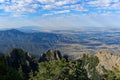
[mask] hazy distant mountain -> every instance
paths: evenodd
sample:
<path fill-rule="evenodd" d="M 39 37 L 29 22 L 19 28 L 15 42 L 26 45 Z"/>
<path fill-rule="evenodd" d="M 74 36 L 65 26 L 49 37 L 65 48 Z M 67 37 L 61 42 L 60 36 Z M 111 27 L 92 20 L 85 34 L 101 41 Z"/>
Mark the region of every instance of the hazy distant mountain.
<path fill-rule="evenodd" d="M 16 47 L 19 48 L 19 47 L 25 50 L 35 53 L 34 50 L 38 53 L 37 51 L 41 52 L 43 49 L 49 48 L 49 47 L 57 42 L 58 35 L 51 33 L 45 33 L 41 32 L 37 33 L 25 33 L 14 29 L 10 29 L 12 30 L 0 31 L 0 51 L 6 51 L 4 52 L 8 51 L 8 50 Z"/>
<path fill-rule="evenodd" d="M 25 27 L 16 28 L 16 29 L 21 31 L 24 32 L 29 33 L 38 32 L 40 29 L 40 27 L 36 26 L 23 26 Z"/>
<path fill-rule="evenodd" d="M 58 49 L 65 53 L 65 54 L 69 54 L 72 55 L 76 54 L 76 56 L 81 53 L 83 52 L 83 53 L 88 51 L 93 53 L 95 51 L 103 49 L 108 49 L 114 51 L 114 53 L 119 54 L 120 46 L 120 32 L 118 31 L 111 30 L 107 31 L 81 31 L 63 30 L 59 30 L 51 32 L 41 32 L 35 31 L 35 32 L 30 28 L 28 28 L 28 32 L 26 28 L 25 31 L 21 29 L 21 31 L 15 29 L 5 30 L 1 30 L 0 33 L 0 52 L 5 53 L 11 49 L 14 48 L 21 48 L 25 50 L 26 51 L 33 53 L 35 55 L 39 55 L 49 49 Z"/>
<path fill-rule="evenodd" d="M 16 29 L 21 31 L 24 32 L 28 33 L 39 32 L 51 32 L 52 30 L 52 28 L 45 27 L 35 26 L 22 26 L 24 27 L 16 28 Z M 53 28 L 53 30 L 54 30 L 54 29 Z"/>
<path fill-rule="evenodd" d="M 4 53 L 9 50 L 13 48 L 21 48 L 25 50 L 33 53 L 38 55 L 40 51 L 41 52 L 43 53 L 46 50 L 50 48 L 52 48 L 57 44 L 62 43 L 60 42 L 71 43 L 75 42 L 71 40 L 73 38 L 69 36 L 69 38 L 67 35 L 59 34 L 45 32 L 41 32 L 27 33 L 19 31 L 15 29 L 11 29 L 11 30 L 0 31 L 0 51 Z"/>

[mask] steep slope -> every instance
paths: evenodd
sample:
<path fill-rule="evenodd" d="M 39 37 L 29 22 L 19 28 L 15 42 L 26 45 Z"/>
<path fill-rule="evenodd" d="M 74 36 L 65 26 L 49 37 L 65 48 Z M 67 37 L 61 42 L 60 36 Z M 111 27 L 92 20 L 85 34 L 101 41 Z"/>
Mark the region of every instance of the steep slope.
<path fill-rule="evenodd" d="M 87 75 L 87 73 L 85 69 L 81 64 L 81 60 L 73 60 L 66 58 L 68 57 L 62 56 L 62 55 L 60 51 L 56 50 L 48 50 L 47 52 L 40 56 L 39 63 L 40 61 L 39 66 L 39 71 L 37 75 L 30 79 L 31 80 L 89 80 L 89 79 Z"/>
<path fill-rule="evenodd" d="M 16 48 L 14 49 L 13 49 L 4 56 L 5 55 L 0 54 L 0 80 L 9 80 L 7 79 L 14 80 L 49 80 L 47 79 L 52 80 L 120 80 L 120 56 L 118 55 L 114 55 L 111 53 L 107 51 L 101 51 L 95 54 L 96 55 L 86 54 L 81 54 L 79 59 L 72 59 L 62 55 L 60 51 L 58 50 L 53 50 L 51 49 L 49 50 L 45 53 L 41 55 L 39 59 L 39 64 L 37 60 L 37 59 L 27 52 L 25 52 L 21 49 Z"/>
<path fill-rule="evenodd" d="M 36 57 L 34 57 L 28 53 L 23 51 L 24 50 L 18 49 L 14 49 L 12 50 L 6 55 L 6 59 L 8 66 L 9 66 L 17 70 L 21 73 L 24 78 L 24 79 L 28 79 L 30 76 L 34 76 L 36 73 L 38 69 L 38 64 L 36 59 L 34 58 Z"/>
<path fill-rule="evenodd" d="M 23 79 L 19 72 L 13 68 L 7 65 L 6 60 L 3 54 L 0 54 L 0 80 L 17 80 L 15 79 L 19 80 L 23 80 Z"/>
<path fill-rule="evenodd" d="M 120 78 L 120 56 L 118 55 L 114 55 L 108 51 L 104 50 L 101 51 L 93 55 L 89 54 L 81 54 L 80 57 L 81 61 L 82 59 L 83 65 L 87 71 L 88 75 L 88 77 L 92 80 L 119 80 Z"/>
<path fill-rule="evenodd" d="M 120 56 L 114 55 L 111 53 L 107 51 L 101 51 L 96 54 L 94 55 L 97 56 L 99 60 L 99 65 L 98 63 L 97 68 L 98 72 L 102 74 L 103 73 L 106 71 L 116 69 L 120 71 Z"/>

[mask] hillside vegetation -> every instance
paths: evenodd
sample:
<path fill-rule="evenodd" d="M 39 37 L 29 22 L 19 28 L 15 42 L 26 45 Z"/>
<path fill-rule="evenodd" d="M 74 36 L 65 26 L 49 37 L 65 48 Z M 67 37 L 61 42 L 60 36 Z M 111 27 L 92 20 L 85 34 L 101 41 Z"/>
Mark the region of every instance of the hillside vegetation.
<path fill-rule="evenodd" d="M 115 55 L 112 55 L 110 52 L 106 51 L 101 51 L 94 55 L 86 54 L 81 54 L 78 59 L 72 59 L 68 56 L 66 55 L 62 55 L 60 51 L 58 50 L 49 50 L 45 53 L 40 56 L 38 60 L 32 55 L 31 54 L 20 49 L 15 48 L 10 51 L 5 55 L 0 54 L 0 80 L 120 80 L 120 76 L 119 63 L 120 57 Z M 110 62 L 112 61 L 113 63 Z M 110 67 L 107 67 L 108 66 Z"/>

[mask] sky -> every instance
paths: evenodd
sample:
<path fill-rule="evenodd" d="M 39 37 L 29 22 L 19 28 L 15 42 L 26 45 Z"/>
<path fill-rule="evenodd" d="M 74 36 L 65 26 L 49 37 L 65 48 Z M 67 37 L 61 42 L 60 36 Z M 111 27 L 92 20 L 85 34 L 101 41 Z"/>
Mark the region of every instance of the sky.
<path fill-rule="evenodd" d="M 0 29 L 3 28 L 17 28 L 25 26 L 36 26 L 48 28 L 54 28 L 58 29 L 70 28 L 89 27 L 120 27 L 120 5 L 120 0 L 0 0 Z"/>

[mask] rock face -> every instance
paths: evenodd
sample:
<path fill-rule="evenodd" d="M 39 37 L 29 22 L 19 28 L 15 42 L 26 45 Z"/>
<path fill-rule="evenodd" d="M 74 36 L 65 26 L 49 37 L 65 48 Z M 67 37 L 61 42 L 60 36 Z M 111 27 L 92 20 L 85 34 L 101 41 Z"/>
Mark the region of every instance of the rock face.
<path fill-rule="evenodd" d="M 98 72 L 101 74 L 103 74 L 105 71 L 110 70 L 116 69 L 120 71 L 120 56 L 113 55 L 113 54 L 107 51 L 101 51 L 96 54 L 94 55 L 98 57 L 99 61 L 99 63 L 96 68 L 97 68 Z"/>
<path fill-rule="evenodd" d="M 34 75 L 35 75 L 35 74 L 38 69 L 38 65 L 37 61 L 33 56 L 28 53 L 23 51 L 24 50 L 18 49 L 14 49 L 10 51 L 6 56 L 6 58 L 7 64 L 17 70 L 23 74 L 22 76 L 26 79 L 30 78 L 29 77 L 29 74 Z"/>
<path fill-rule="evenodd" d="M 62 59 L 62 53 L 61 55 L 60 51 L 56 50 L 48 50 L 46 53 L 41 55 L 39 59 L 39 62 L 49 61 L 54 60 L 58 60 Z"/>

